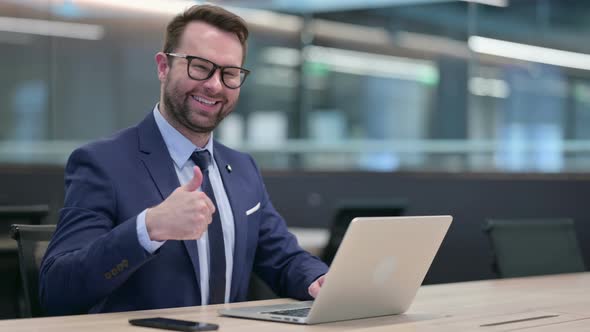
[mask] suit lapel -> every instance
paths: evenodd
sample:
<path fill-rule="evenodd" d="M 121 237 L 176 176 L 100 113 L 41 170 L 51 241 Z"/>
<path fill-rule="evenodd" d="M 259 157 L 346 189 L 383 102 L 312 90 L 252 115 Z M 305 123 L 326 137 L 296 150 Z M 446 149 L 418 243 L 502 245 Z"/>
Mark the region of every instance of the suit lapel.
<path fill-rule="evenodd" d="M 151 112 L 138 126 L 139 148 L 142 161 L 156 186 L 163 200 L 169 196 L 174 190 L 180 186 L 177 174 L 174 169 L 173 162 L 163 139 L 155 121 L 153 113 Z M 195 240 L 186 240 L 181 242 L 183 242 L 190 257 L 196 277 L 197 283 L 200 283 L 200 273 L 197 244 Z"/>
<path fill-rule="evenodd" d="M 224 187 L 230 203 L 234 220 L 235 233 L 235 237 L 233 257 L 233 269 L 230 293 L 230 301 L 236 298 L 241 279 L 245 277 L 248 278 L 251 276 L 244 276 L 242 272 L 244 267 L 247 243 L 247 218 L 245 214 L 246 208 L 240 199 L 239 193 L 242 191 L 239 185 L 239 181 L 233 178 L 234 174 L 226 167 L 230 164 L 224 155 L 223 150 L 219 148 L 219 144 L 215 144 L 214 157 L 220 172 Z"/>
<path fill-rule="evenodd" d="M 167 198 L 180 184 L 174 168 L 172 160 L 154 118 L 153 113 L 151 113 L 138 125 L 139 144 L 139 148 L 141 152 L 141 158 L 160 194 L 163 199 Z"/>

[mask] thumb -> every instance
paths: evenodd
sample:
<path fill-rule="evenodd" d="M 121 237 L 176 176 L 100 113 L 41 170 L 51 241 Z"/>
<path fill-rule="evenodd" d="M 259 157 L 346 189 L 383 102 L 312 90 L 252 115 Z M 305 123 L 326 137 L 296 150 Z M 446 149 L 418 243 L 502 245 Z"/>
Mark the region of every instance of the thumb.
<path fill-rule="evenodd" d="M 191 192 L 195 191 L 201 186 L 203 178 L 202 172 L 198 166 L 194 166 L 194 175 L 192 179 L 182 187 L 186 190 L 186 191 Z"/>

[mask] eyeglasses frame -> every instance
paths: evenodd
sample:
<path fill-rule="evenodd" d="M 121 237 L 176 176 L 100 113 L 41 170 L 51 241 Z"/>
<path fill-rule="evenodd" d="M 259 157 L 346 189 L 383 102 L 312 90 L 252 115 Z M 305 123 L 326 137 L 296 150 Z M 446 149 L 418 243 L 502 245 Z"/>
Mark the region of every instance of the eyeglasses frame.
<path fill-rule="evenodd" d="M 188 77 L 194 80 L 199 81 L 204 81 L 209 79 L 213 76 L 217 69 L 220 69 L 221 76 L 221 80 L 226 87 L 230 89 L 237 89 L 241 87 L 245 81 L 250 71 L 244 68 L 236 66 L 221 66 L 207 59 L 201 57 L 184 54 L 180 53 L 166 52 L 165 55 L 179 58 L 183 58 L 187 60 L 187 73 Z M 207 62 L 213 65 L 213 68 L 205 78 L 201 79 L 194 78 L 190 74 L 190 65 L 193 59 L 196 59 Z M 231 68 L 238 69 L 244 73 L 244 77 L 241 81 L 239 86 L 235 87 L 228 86 L 224 78 L 224 69 Z"/>

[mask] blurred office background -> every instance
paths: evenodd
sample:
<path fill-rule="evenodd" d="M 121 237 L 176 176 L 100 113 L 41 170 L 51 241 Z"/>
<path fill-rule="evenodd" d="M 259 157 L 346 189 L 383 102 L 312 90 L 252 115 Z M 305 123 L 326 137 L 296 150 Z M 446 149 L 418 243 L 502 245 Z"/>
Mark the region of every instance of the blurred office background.
<path fill-rule="evenodd" d="M 480 1 L 400 0 L 345 1 L 228 0 L 217 1 L 244 16 L 253 31 L 246 66 L 253 72 L 242 90 L 240 105 L 218 132 L 219 139 L 233 147 L 253 153 L 264 169 L 345 170 L 393 171 L 408 170 L 522 172 L 586 172 L 590 164 L 590 2 L 581 0 L 484 0 Z M 164 26 L 173 15 L 196 1 L 26 0 L 3 0 L 0 4 L 1 81 L 0 116 L 0 162 L 14 164 L 63 164 L 74 147 L 136 123 L 155 105 L 159 91 L 153 56 L 162 47 Z"/>
<path fill-rule="evenodd" d="M 456 220 L 427 278 L 426 282 L 446 282 L 496 277 L 490 266 L 490 249 L 482 230 L 483 220 L 493 217 L 573 217 L 585 259 L 590 260 L 590 221 L 586 202 L 590 191 L 590 0 L 297 0 L 213 0 L 242 16 L 252 31 L 245 67 L 253 71 L 242 88 L 240 103 L 234 113 L 222 123 L 215 136 L 231 147 L 252 153 L 261 167 L 274 203 L 292 227 L 328 229 L 339 206 L 349 201 L 404 205 L 404 214 L 453 214 Z M 146 0 L 0 0 L 0 205 L 49 204 L 47 223 L 54 223 L 63 200 L 63 167 L 73 148 L 138 122 L 153 108 L 160 94 L 153 55 L 162 48 L 164 27 L 173 15 L 198 1 Z"/>

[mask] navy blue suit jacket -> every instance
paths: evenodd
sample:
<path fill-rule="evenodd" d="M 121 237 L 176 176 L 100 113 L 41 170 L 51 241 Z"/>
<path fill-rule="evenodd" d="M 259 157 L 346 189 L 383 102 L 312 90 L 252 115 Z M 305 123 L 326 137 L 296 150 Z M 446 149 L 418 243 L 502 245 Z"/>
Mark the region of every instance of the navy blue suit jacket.
<path fill-rule="evenodd" d="M 60 211 L 60 221 L 42 263 L 40 275 L 40 300 L 46 312 L 53 315 L 95 312 L 106 312 L 200 305 L 199 267 L 196 241 L 168 241 L 153 254 L 146 252 L 138 241 L 136 229 L 136 216 L 145 209 L 159 204 L 180 185 L 170 156 L 151 112 L 142 122 L 107 139 L 89 144 L 74 151 L 68 161 L 65 173 L 66 192 L 64 208 Z M 300 248 L 294 236 L 287 231 L 285 222 L 272 205 L 257 167 L 251 157 L 214 141 L 214 153 L 233 212 L 235 224 L 235 247 L 230 302 L 246 300 L 250 275 L 253 270 L 279 295 L 303 299 L 309 298 L 307 287 L 318 277 L 327 272 L 327 266 Z M 246 211 L 259 204 L 261 209 L 247 216 Z M 233 172 L 228 172 L 224 167 L 229 164 Z"/>

